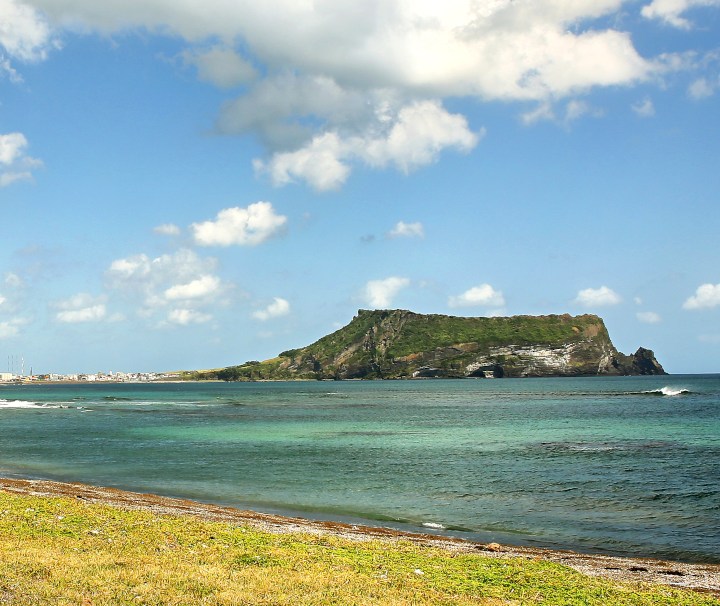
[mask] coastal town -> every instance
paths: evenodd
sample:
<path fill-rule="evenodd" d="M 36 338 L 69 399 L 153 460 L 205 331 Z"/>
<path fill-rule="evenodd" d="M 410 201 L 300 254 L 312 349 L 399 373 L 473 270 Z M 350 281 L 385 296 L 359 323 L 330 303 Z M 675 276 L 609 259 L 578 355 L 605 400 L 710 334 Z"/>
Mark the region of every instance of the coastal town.
<path fill-rule="evenodd" d="M 19 384 L 52 382 L 53 383 L 136 383 L 167 381 L 176 381 L 181 379 L 181 372 L 160 373 L 148 372 L 127 373 L 123 372 L 101 372 L 90 374 L 58 374 L 54 373 L 44 374 L 17 374 L 10 372 L 0 372 L 0 384 L 4 383 Z"/>

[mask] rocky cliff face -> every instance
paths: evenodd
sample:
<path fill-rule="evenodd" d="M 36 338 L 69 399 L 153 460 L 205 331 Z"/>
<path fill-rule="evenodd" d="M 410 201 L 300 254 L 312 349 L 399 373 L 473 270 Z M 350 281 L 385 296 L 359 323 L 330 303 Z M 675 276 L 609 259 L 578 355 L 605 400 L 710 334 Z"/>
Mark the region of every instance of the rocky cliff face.
<path fill-rule="evenodd" d="M 349 325 L 304 348 L 284 352 L 277 358 L 260 363 L 255 362 L 219 371 L 218 377 L 230 380 L 278 379 L 387 379 L 441 377 L 451 378 L 474 377 L 523 377 L 666 374 L 651 350 L 641 348 L 633 355 L 623 355 L 613 346 L 602 319 L 593 315 L 518 316 L 502 318 L 466 318 L 438 315 L 424 315 L 402 310 L 360 311 Z"/>

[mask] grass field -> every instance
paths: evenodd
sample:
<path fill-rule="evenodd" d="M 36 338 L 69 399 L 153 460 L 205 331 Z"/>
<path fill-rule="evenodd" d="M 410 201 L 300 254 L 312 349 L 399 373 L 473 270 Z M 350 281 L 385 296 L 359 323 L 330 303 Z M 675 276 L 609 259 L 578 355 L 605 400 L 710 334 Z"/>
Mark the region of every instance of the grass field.
<path fill-rule="evenodd" d="M 612 605 L 635 604 L 658 605 L 720 605 L 720 600 L 710 595 L 651 585 L 630 585 L 588 577 L 563 566 L 545 561 L 463 554 L 420 546 L 412 543 L 375 540 L 359 542 L 337 537 L 299 534 L 276 534 L 227 523 L 205 521 L 191 516 L 158 515 L 148 511 L 134 511 L 62 497 L 29 497 L 0 492 L 0 604 L 27 605 L 191 604 L 204 605 L 276 604 L 280 605 L 521 604 Z"/>

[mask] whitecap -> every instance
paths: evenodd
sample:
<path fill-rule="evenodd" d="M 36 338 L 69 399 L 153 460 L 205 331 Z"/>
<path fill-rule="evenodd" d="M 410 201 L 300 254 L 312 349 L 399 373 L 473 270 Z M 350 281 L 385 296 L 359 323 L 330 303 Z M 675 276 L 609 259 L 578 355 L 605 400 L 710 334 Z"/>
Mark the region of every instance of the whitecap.
<path fill-rule="evenodd" d="M 0 399 L 0 408 L 57 408 L 57 406 L 51 406 L 39 404 L 34 402 L 18 400 L 12 400 L 14 401 Z"/>
<path fill-rule="evenodd" d="M 642 393 L 651 394 L 656 394 L 666 396 L 676 396 L 690 393 L 690 391 L 684 388 L 676 388 L 668 386 L 665 386 L 659 389 L 650 390 Z"/>
<path fill-rule="evenodd" d="M 423 522 L 422 525 L 423 527 L 442 530 L 446 528 L 444 525 L 438 523 L 432 522 Z"/>

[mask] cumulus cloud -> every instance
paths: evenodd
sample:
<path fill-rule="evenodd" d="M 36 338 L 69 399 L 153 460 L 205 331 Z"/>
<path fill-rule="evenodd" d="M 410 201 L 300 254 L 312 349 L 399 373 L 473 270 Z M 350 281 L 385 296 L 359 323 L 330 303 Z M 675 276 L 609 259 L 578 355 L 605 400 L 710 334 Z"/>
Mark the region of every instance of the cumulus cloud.
<path fill-rule="evenodd" d="M 59 310 L 56 314 L 56 320 L 60 322 L 73 324 L 78 323 L 96 322 L 105 319 L 107 312 L 105 301 L 105 296 L 97 297 L 84 293 L 80 293 L 68 299 L 56 302 L 53 306 Z"/>
<path fill-rule="evenodd" d="M 400 220 L 388 234 L 389 238 L 410 237 L 424 237 L 424 228 L 421 222 L 407 223 Z"/>
<path fill-rule="evenodd" d="M 278 317 L 284 316 L 290 314 L 290 305 L 288 301 L 279 297 L 275 297 L 272 303 L 268 305 L 265 309 L 259 310 L 252 314 L 254 318 L 263 321 Z"/>
<path fill-rule="evenodd" d="M 658 313 L 650 311 L 644 312 L 639 312 L 635 315 L 639 321 L 643 323 L 652 324 L 660 323 L 662 319 Z"/>
<path fill-rule="evenodd" d="M 230 3 L 225 0 L 173 3 L 159 0 L 131 3 L 101 3 L 90 0 L 32 0 L 32 4 L 46 11 L 57 24 L 70 20 L 105 32 L 131 28 L 146 28 L 180 35 L 190 42 L 210 39 L 243 40 L 244 48 L 268 66 L 285 65 L 298 72 L 326 75 L 335 81 L 368 89 L 394 86 L 407 90 L 444 96 L 469 94 L 485 98 L 534 98 L 564 95 L 569 91 L 595 86 L 627 84 L 645 76 L 652 67 L 637 54 L 627 33 L 597 26 L 597 18 L 613 15 L 623 7 L 623 0 L 597 0 L 579 3 L 554 0 L 520 3 L 507 0 L 479 3 L 469 0 L 454 0 L 442 3 L 410 3 L 397 0 L 359 6 L 350 0 L 337 0 L 332 3 L 302 3 L 280 0 L 257 3 Z"/>
<path fill-rule="evenodd" d="M 453 148 L 466 153 L 474 148 L 485 132 L 473 133 L 462 115 L 448 113 L 438 101 L 420 101 L 403 107 L 393 114 L 376 115 L 377 121 L 367 126 L 367 130 L 359 135 L 344 135 L 337 132 L 327 132 L 315 137 L 305 146 L 295 151 L 275 153 L 267 163 L 255 160 L 256 171 L 269 173 L 274 184 L 284 185 L 298 179 L 305 181 L 319 191 L 336 189 L 344 183 L 351 171 L 351 163 L 356 161 L 378 168 L 392 166 L 405 173 L 436 161 L 440 152 L 447 148 Z"/>
<path fill-rule="evenodd" d="M 190 249 L 182 249 L 172 254 L 167 254 L 153 258 L 142 253 L 113 261 L 106 273 L 108 285 L 122 296 L 139 305 L 138 312 L 141 317 L 152 318 L 170 308 L 165 317 L 167 322 L 182 325 L 209 321 L 212 317 L 206 308 L 224 303 L 223 295 L 230 287 L 213 273 L 218 262 L 213 258 L 202 257 Z"/>
<path fill-rule="evenodd" d="M 608 306 L 619 304 L 622 300 L 619 295 L 607 286 L 602 286 L 596 289 L 590 288 L 580 290 L 575 298 L 574 303 L 587 307 Z"/>
<path fill-rule="evenodd" d="M 691 29 L 692 23 L 681 15 L 690 9 L 698 7 L 705 7 L 720 6 L 720 0 L 653 0 L 650 4 L 643 7 L 642 11 L 642 15 L 649 19 L 658 19 L 672 26 L 683 29 Z"/>
<path fill-rule="evenodd" d="M 356 163 L 408 172 L 433 162 L 447 149 L 467 151 L 475 147 L 483 130 L 470 130 L 463 116 L 446 111 L 442 99 L 468 97 L 483 101 L 527 101 L 542 104 L 570 99 L 559 113 L 562 122 L 597 113 L 579 98 L 596 87 L 630 86 L 649 80 L 667 69 L 667 61 L 639 55 L 629 33 L 613 28 L 614 17 L 621 16 L 627 0 L 593 0 L 585 2 L 538 0 L 534 2 L 455 0 L 440 3 L 397 0 L 359 4 L 352 0 L 328 2 L 295 2 L 291 0 L 176 2 L 161 0 L 125 3 L 88 0 L 27 0 L 26 4 L 6 0 L 12 7 L 29 6 L 35 22 L 44 23 L 35 9 L 41 9 L 54 26 L 108 33 L 135 29 L 183 38 L 189 47 L 180 54 L 185 64 L 197 68 L 198 78 L 224 88 L 243 86 L 242 94 L 222 107 L 217 123 L 219 133 L 257 134 L 269 153 L 254 165 L 279 185 L 299 179 L 322 191 L 339 187 L 346 181 Z M 671 0 L 654 0 L 644 11 L 648 17 L 680 15 L 686 7 L 716 0 L 673 0 L 680 10 L 662 8 Z M 35 55 L 48 45 L 49 32 L 30 45 Z"/>
<path fill-rule="evenodd" d="M 49 50 L 57 46 L 48 23 L 42 14 L 28 3 L 12 0 L 0 0 L 0 47 L 12 58 L 26 62 L 38 61 L 45 59 Z"/>
<path fill-rule="evenodd" d="M 192 224 L 190 228 L 192 232 L 195 243 L 201 246 L 228 246 L 232 245 L 255 246 L 278 234 L 287 222 L 287 217 L 276 213 L 271 203 L 267 202 L 257 202 L 245 208 L 235 207 L 222 210 L 217 214 L 216 220 Z"/>
<path fill-rule="evenodd" d="M 14 133 L 0 134 L 0 188 L 21 180 L 29 180 L 33 177 L 31 170 L 42 165 L 41 161 L 26 154 L 26 149 L 29 143 L 23 133 L 15 132 Z"/>
<path fill-rule="evenodd" d="M 469 289 L 460 295 L 449 297 L 448 302 L 449 307 L 453 308 L 482 306 L 489 307 L 501 307 L 505 305 L 505 300 L 502 292 L 495 289 L 489 284 L 485 283 Z"/>
<path fill-rule="evenodd" d="M 712 284 L 708 283 L 702 285 L 696 289 L 696 293 L 687 299 L 683 304 L 683 308 L 687 310 L 706 309 L 716 307 L 720 305 L 720 284 Z"/>
<path fill-rule="evenodd" d="M 370 306 L 377 309 L 390 307 L 395 296 L 403 289 L 410 285 L 410 279 L 403 277 L 388 277 L 388 278 L 377 280 L 372 280 L 367 283 L 364 289 L 364 300 Z"/>

